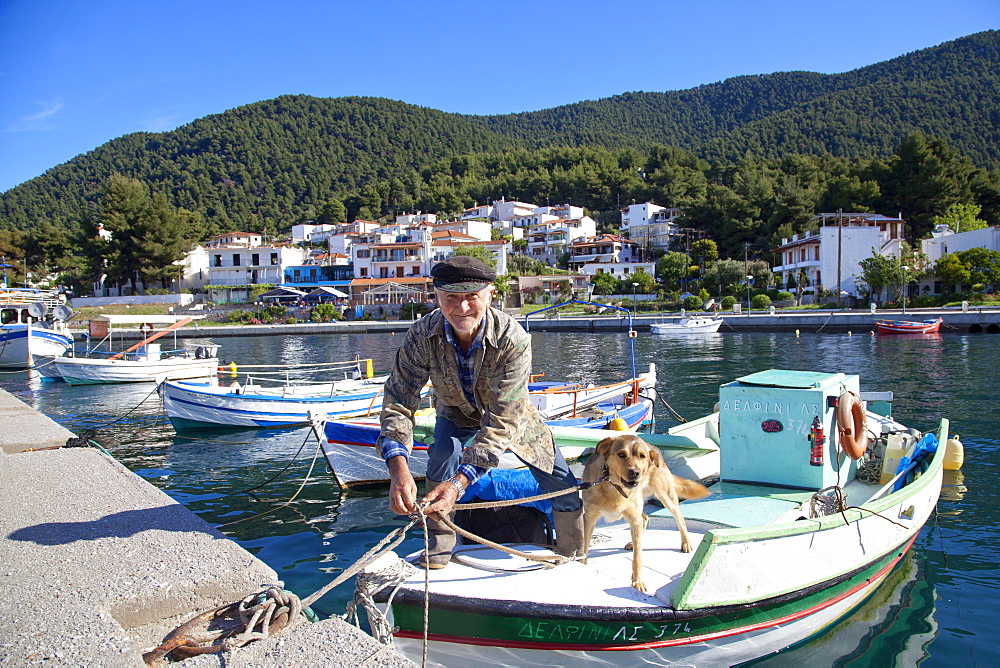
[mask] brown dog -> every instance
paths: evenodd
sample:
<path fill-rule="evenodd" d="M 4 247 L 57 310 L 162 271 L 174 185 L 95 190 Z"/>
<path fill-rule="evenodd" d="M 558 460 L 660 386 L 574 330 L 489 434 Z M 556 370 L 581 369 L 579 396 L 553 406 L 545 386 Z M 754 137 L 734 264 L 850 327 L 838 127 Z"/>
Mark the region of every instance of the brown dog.
<path fill-rule="evenodd" d="M 672 475 L 658 449 L 648 444 L 636 435 L 624 433 L 619 436 L 606 438 L 599 442 L 585 467 L 582 478 L 586 482 L 606 480 L 583 491 L 584 515 L 584 545 L 587 552 L 598 519 L 602 516 L 610 522 L 624 517 L 630 527 L 633 556 L 632 586 L 645 594 L 646 588 L 641 579 L 641 560 L 642 538 L 649 517 L 642 511 L 646 501 L 654 495 L 676 520 L 681 537 L 681 552 L 692 551 L 685 521 L 679 510 L 679 499 L 692 499 L 705 497 L 710 493 L 704 485 Z"/>

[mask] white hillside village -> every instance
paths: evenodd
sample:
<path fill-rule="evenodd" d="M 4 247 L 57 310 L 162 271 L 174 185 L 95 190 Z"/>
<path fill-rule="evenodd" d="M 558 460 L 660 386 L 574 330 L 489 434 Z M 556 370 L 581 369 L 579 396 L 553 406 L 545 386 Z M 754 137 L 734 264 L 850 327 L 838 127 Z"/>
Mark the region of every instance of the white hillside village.
<path fill-rule="evenodd" d="M 435 213 L 400 214 L 392 225 L 361 219 L 342 224 L 299 224 L 292 227 L 290 240 L 269 242 L 262 235 L 238 231 L 223 234 L 195 247 L 177 265 L 177 278 L 172 283 L 173 293 L 198 293 L 214 304 L 254 302 L 300 305 L 333 302 L 360 313 L 377 308 L 380 313 L 397 313 L 402 304 L 430 302 L 433 296 L 430 272 L 434 265 L 467 247 L 480 247 L 494 260 L 499 275 L 508 275 L 512 257 L 520 254 L 554 270 L 520 278 L 509 287 L 510 303 L 547 303 L 558 297 L 592 298 L 597 275 L 605 274 L 619 282 L 623 295 L 635 297 L 641 283 L 630 280 L 639 273 L 657 278 L 657 259 L 669 251 L 689 251 L 694 230 L 682 227 L 683 210 L 647 202 L 623 207 L 618 233 L 599 233 L 596 222 L 580 207 L 571 205 L 539 206 L 530 203 L 503 200 L 471 207 L 452 220 L 439 220 Z M 810 231 L 784 238 L 772 252 L 772 288 L 793 293 L 803 305 L 832 297 L 839 303 L 857 304 L 868 288 L 860 280 L 863 261 L 876 255 L 902 260 L 904 219 L 876 214 L 840 212 L 814 215 Z M 1000 227 L 957 233 L 942 225 L 920 247 L 929 269 L 944 255 L 977 247 L 1000 251 Z M 100 280 L 92 286 L 98 299 L 143 293 L 144 285 L 109 285 Z M 945 286 L 928 270 L 924 279 L 909 286 L 912 295 L 940 295 Z M 111 233 L 99 228 L 98 233 L 106 239 Z"/>

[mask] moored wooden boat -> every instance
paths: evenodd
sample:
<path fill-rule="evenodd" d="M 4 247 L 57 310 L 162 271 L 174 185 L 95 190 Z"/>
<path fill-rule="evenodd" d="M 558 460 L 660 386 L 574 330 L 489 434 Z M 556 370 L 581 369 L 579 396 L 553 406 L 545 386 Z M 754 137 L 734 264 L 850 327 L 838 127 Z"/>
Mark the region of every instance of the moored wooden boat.
<path fill-rule="evenodd" d="M 183 348 L 165 351 L 161 349 L 161 344 L 153 342 L 191 322 L 191 318 L 183 318 L 147 336 L 143 340 L 120 352 L 110 352 L 91 349 L 83 356 L 61 355 L 38 360 L 38 369 L 43 376 L 55 379 L 61 379 L 71 385 L 147 382 L 196 378 L 206 378 L 215 375 L 219 362 L 215 354 L 218 346 L 201 346 L 195 349 Z M 109 328 L 107 338 L 109 342 L 111 334 Z"/>
<path fill-rule="evenodd" d="M 630 536 L 625 522 L 599 526 L 587 563 L 571 562 L 546 570 L 525 559 L 476 545 L 457 546 L 451 565 L 438 571 L 407 570 L 376 598 L 385 604 L 387 591 L 395 591 L 388 614 L 397 649 L 416 661 L 422 652 L 426 574 L 428 584 L 428 663 L 448 665 L 477 661 L 508 665 L 563 665 L 594 661 L 624 665 L 683 663 L 700 666 L 731 665 L 751 660 L 803 641 L 854 610 L 872 594 L 908 550 L 934 508 L 940 492 L 949 421 L 942 419 L 935 431 L 916 435 L 889 415 L 883 396 L 872 396 L 864 415 L 864 434 L 871 434 L 861 465 L 846 455 L 858 445 L 840 425 L 860 418 L 858 412 L 839 410 L 860 405 L 858 376 L 770 370 L 721 386 L 718 419 L 721 480 L 708 498 L 680 504 L 696 550 L 682 554 L 677 526 L 668 512 L 647 506 L 650 522 L 643 542 L 646 595 L 631 587 L 631 552 L 623 549 Z M 391 555 L 368 568 L 372 572 L 398 567 Z M 552 555 L 545 547 L 526 547 L 526 551 Z M 708 439 L 710 420 L 700 425 Z M 875 456 L 888 463 L 880 470 Z"/>
<path fill-rule="evenodd" d="M 278 386 L 241 385 L 237 383 L 227 386 L 209 382 L 169 381 L 160 384 L 160 395 L 168 417 L 176 429 L 185 428 L 196 422 L 203 428 L 208 425 L 224 427 L 252 427 L 271 428 L 304 425 L 310 422 L 310 413 L 326 416 L 331 419 L 378 413 L 382 389 L 387 375 L 368 379 L 352 379 L 307 385 L 285 384 Z"/>
<path fill-rule="evenodd" d="M 875 324 L 878 332 L 881 334 L 925 334 L 938 332 L 944 319 L 940 318 L 920 321 L 890 320 L 877 320 Z"/>

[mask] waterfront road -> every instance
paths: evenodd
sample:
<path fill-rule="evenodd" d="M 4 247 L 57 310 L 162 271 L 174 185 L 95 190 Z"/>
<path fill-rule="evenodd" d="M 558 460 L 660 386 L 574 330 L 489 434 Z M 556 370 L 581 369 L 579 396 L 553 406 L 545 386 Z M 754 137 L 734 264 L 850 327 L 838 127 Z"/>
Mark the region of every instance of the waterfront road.
<path fill-rule="evenodd" d="M 800 310 L 752 311 L 748 313 L 718 313 L 724 322 L 720 332 L 851 332 L 857 334 L 875 332 L 875 320 L 919 320 L 943 318 L 942 333 L 1000 333 L 1000 307 L 963 309 L 958 308 L 890 310 Z M 214 337 L 307 334 L 404 332 L 413 324 L 409 320 L 360 320 L 324 323 L 200 326 L 196 323 L 177 330 L 177 338 L 210 338 Z M 624 331 L 628 329 L 627 318 L 617 315 L 566 315 L 554 310 L 530 318 L 527 325 L 530 331 L 586 331 L 601 332 Z M 657 314 L 640 314 L 632 318 L 633 329 L 638 332 L 650 332 L 650 325 L 658 322 L 674 321 L 680 317 L 679 313 Z M 116 340 L 142 340 L 139 330 L 116 330 L 112 337 Z M 83 338 L 83 331 L 74 335 L 79 339 Z"/>

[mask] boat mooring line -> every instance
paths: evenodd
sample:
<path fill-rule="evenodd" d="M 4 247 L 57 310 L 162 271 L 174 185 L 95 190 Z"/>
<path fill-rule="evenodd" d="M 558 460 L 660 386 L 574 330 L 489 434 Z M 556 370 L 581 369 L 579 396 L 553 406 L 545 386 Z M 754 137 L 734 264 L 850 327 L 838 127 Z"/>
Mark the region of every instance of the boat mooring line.
<path fill-rule="evenodd" d="M 293 457 L 283 469 L 266 481 L 256 486 L 234 492 L 236 494 L 243 494 L 255 491 L 271 483 L 281 475 L 297 460 L 305 445 L 308 441 L 311 434 L 307 434 L 300 446 L 298 450 Z"/>
<path fill-rule="evenodd" d="M 681 416 L 664 400 L 659 392 L 656 392 L 656 397 L 660 399 L 661 402 L 664 406 L 678 422 L 686 424 L 687 420 Z M 647 395 L 640 394 L 639 396 L 645 399 L 649 399 Z"/>
<path fill-rule="evenodd" d="M 285 502 L 266 511 L 230 522 L 218 525 L 218 528 L 230 526 L 261 517 L 288 506 L 295 500 L 304 488 L 310 478 L 319 454 L 322 451 L 321 444 L 317 438 L 317 445 L 309 468 L 304 479 L 294 494 Z"/>

